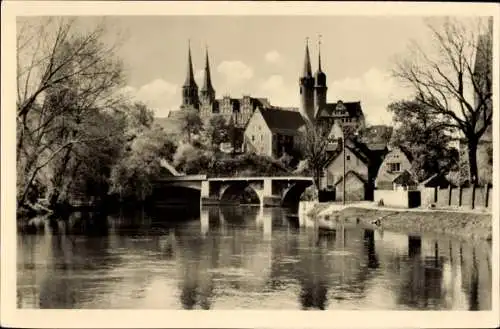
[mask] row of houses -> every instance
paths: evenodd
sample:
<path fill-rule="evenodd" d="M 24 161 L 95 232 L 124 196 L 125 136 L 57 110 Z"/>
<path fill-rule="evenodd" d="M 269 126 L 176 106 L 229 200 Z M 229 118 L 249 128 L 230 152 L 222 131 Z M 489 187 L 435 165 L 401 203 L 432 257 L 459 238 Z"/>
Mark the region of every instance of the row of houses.
<path fill-rule="evenodd" d="M 330 192 L 335 191 L 338 199 L 342 197 L 342 190 L 344 175 L 344 155 L 345 159 L 346 197 L 350 200 L 368 200 L 373 199 L 373 190 L 378 189 L 387 189 L 410 188 L 417 184 L 411 173 L 411 153 L 399 147 L 389 147 L 387 138 L 381 142 L 367 143 L 348 138 L 344 149 L 340 143 L 333 143 L 326 151 L 331 153 L 330 161 L 325 167 L 321 181 L 321 189 Z M 296 146 L 300 129 L 305 123 L 302 115 L 294 109 L 267 108 L 260 108 L 255 111 L 245 128 L 243 151 L 278 158 L 285 153 L 290 153 Z M 388 135 L 387 130 L 393 131 L 391 127 L 384 126 L 370 127 L 369 133 L 376 135 Z M 337 105 L 342 108 L 351 107 L 354 104 L 345 104 L 338 101 Z M 345 125 L 333 123 L 332 132 Z M 334 139 L 338 133 L 332 133 L 330 137 Z M 358 126 L 359 129 L 365 126 Z"/>

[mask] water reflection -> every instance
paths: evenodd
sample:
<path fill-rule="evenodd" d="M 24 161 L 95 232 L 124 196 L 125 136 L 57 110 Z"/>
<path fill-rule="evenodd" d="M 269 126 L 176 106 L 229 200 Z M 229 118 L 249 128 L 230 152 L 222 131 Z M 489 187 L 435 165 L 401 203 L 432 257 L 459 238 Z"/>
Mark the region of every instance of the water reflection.
<path fill-rule="evenodd" d="M 340 224 L 328 230 L 297 227 L 297 217 L 283 209 L 250 207 L 210 207 L 187 211 L 181 208 L 145 209 L 121 212 L 111 215 L 84 213 L 75 213 L 68 217 L 43 219 L 45 230 L 38 234 L 20 233 L 18 241 L 18 306 L 22 308 L 123 308 L 196 309 L 415 309 L 426 310 L 435 309 L 478 310 L 491 309 L 491 246 L 466 244 L 445 238 L 421 237 Z"/>

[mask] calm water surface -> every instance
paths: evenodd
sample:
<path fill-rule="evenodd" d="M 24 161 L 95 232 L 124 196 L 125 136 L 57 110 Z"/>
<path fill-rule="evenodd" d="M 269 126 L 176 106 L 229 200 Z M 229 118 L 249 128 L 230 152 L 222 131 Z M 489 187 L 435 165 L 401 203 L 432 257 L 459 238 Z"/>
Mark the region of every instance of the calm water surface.
<path fill-rule="evenodd" d="M 444 238 L 410 236 L 386 231 L 369 230 L 353 225 L 326 232 L 311 228 L 300 228 L 284 209 L 260 209 L 256 207 L 215 208 L 203 208 L 199 214 L 187 215 L 184 209 L 164 209 L 153 212 L 124 212 L 110 216 L 81 213 L 75 213 L 68 220 L 46 225 L 43 233 L 18 235 L 17 262 L 17 300 L 19 308 L 220 309 L 323 309 L 433 310 L 437 309 L 474 310 L 491 309 L 491 245 L 474 245 Z"/>

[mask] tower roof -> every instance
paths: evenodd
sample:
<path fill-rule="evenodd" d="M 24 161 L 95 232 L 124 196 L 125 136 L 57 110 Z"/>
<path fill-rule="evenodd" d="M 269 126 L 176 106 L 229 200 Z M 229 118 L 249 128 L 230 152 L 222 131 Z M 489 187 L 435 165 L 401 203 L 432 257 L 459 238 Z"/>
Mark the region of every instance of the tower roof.
<path fill-rule="evenodd" d="M 304 62 L 303 77 L 312 77 L 312 71 L 310 57 L 308 45 L 308 37 L 306 40 L 305 57 Z"/>
<path fill-rule="evenodd" d="M 318 69 L 315 74 L 315 81 L 317 86 L 325 86 L 326 84 L 326 74 L 322 71 L 321 62 L 321 39 L 321 35 L 319 36 L 318 45 Z"/>
<path fill-rule="evenodd" d="M 194 77 L 192 61 L 191 55 L 190 44 L 188 41 L 188 62 L 186 79 L 184 85 L 185 86 L 189 86 L 196 85 L 196 83 Z"/>
<path fill-rule="evenodd" d="M 204 74 L 204 80 L 202 90 L 209 91 L 209 90 L 213 90 L 213 88 L 211 80 L 210 68 L 209 64 L 208 47 L 206 49 L 205 63 Z"/>

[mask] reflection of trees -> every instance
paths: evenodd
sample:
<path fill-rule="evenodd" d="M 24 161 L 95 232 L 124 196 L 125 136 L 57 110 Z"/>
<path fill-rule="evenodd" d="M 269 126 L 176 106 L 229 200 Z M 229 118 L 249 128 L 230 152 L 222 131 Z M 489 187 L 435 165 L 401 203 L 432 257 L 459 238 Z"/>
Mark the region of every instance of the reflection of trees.
<path fill-rule="evenodd" d="M 375 249 L 374 230 L 369 229 L 365 229 L 367 230 L 364 230 L 364 242 L 365 252 L 367 256 L 368 260 L 367 264 L 367 268 L 372 269 L 376 269 L 380 266 L 378 258 L 376 254 Z"/>
<path fill-rule="evenodd" d="M 331 232 L 326 233 L 322 231 L 321 235 L 317 230 L 312 239 L 301 239 L 300 256 L 300 260 L 296 270 L 297 280 L 300 285 L 299 301 L 301 305 L 302 309 L 315 309 L 325 310 L 327 303 L 327 295 L 329 283 L 328 279 L 328 275 L 331 270 L 327 265 L 328 261 L 324 251 L 326 250 L 320 246 L 335 244 L 336 235 Z"/>
<path fill-rule="evenodd" d="M 398 298 L 398 303 L 414 308 L 423 309 L 436 308 L 440 308 L 442 303 L 442 297 L 443 261 L 439 254 L 439 245 L 436 241 L 434 245 L 434 256 L 421 257 L 421 237 L 408 236 L 408 257 L 396 260 L 403 264 L 402 278 Z"/>
<path fill-rule="evenodd" d="M 197 305 L 203 309 L 208 309 L 211 307 L 213 290 L 213 280 L 212 275 L 209 271 L 218 261 L 217 257 L 214 257 L 218 252 L 219 239 L 220 237 L 212 232 L 203 240 L 194 232 L 199 232 L 184 226 L 180 226 L 176 228 L 177 246 L 176 255 L 177 253 L 177 261 L 180 266 L 181 288 L 180 301 L 184 309 L 195 309 Z"/>
<path fill-rule="evenodd" d="M 490 251 L 489 246 L 472 246 L 460 245 L 460 261 L 462 273 L 462 287 L 468 298 L 469 310 L 482 310 L 491 309 L 491 289 L 492 285 L 491 268 L 488 267 L 488 255 Z"/>
<path fill-rule="evenodd" d="M 82 301 L 88 298 L 84 295 L 90 291 L 86 285 L 95 285 L 97 281 L 101 283 L 105 280 L 106 274 L 110 269 L 116 266 L 118 262 L 117 258 L 110 255 L 107 233 L 107 216 L 83 212 L 73 214 L 67 218 L 51 220 L 51 236 L 49 249 L 51 253 L 47 261 L 48 265 L 40 286 L 40 308 L 80 308 Z M 88 276 L 95 271 L 99 271 L 100 280 L 81 280 L 83 276 Z M 78 236 L 84 236 L 83 240 Z"/>

